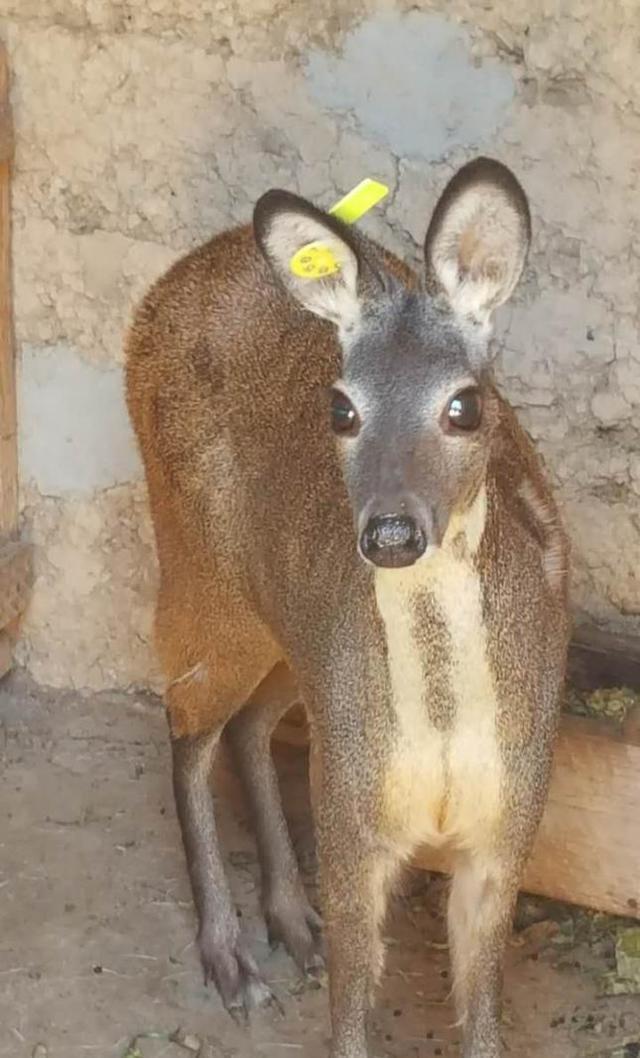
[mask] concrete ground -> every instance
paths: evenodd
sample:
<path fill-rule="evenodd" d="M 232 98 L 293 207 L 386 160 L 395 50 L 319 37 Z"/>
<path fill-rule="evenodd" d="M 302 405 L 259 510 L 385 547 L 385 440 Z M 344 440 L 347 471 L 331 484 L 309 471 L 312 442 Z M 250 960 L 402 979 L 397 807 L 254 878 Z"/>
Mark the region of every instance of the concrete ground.
<path fill-rule="evenodd" d="M 0 1055 L 35 1058 L 187 1058 L 200 1052 L 200 1058 L 319 1058 L 327 1054 L 328 1028 L 326 988 L 302 982 L 283 951 L 270 952 L 257 910 L 257 862 L 246 811 L 229 775 L 221 775 L 226 794 L 220 802 L 220 821 L 234 892 L 255 952 L 285 1011 L 255 1015 L 248 1030 L 236 1026 L 222 1009 L 215 993 L 204 987 L 193 942 L 194 919 L 172 799 L 164 718 L 157 701 L 113 694 L 88 697 L 40 691 L 17 674 L 0 686 Z M 506 989 L 505 1034 L 509 1055 L 531 1058 L 587 1058 L 594 1055 L 637 1056 L 640 1052 L 640 1000 L 636 997 L 598 998 L 598 979 L 611 966 L 612 946 L 609 927 L 597 919 L 523 898 L 519 914 L 520 931 L 510 947 Z M 372 1053 L 396 1058 L 427 1058 L 459 1054 L 448 995 L 449 982 L 442 913 L 443 881 L 413 873 L 394 904 L 388 925 L 388 959 L 374 1018 Z M 278 754 L 296 843 L 311 888 L 313 864 L 303 758 L 287 748 Z"/>

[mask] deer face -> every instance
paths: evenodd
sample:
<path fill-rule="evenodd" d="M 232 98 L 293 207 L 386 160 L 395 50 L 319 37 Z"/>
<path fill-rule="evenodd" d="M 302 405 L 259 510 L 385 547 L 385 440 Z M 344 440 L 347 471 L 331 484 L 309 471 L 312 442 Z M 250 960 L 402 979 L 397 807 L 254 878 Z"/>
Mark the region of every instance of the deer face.
<path fill-rule="evenodd" d="M 451 181 L 436 206 L 425 240 L 425 275 L 422 287 L 410 291 L 388 272 L 376 248 L 305 201 L 282 192 L 270 192 L 257 204 L 254 222 L 258 243 L 274 271 L 304 307 L 336 324 L 343 353 L 343 371 L 331 391 L 328 424 L 336 437 L 352 507 L 358 549 L 364 560 L 378 566 L 407 567 L 440 547 L 452 515 L 471 502 L 482 480 L 498 415 L 497 398 L 489 380 L 491 317 L 494 309 L 509 297 L 521 273 L 529 243 L 530 223 L 526 197 L 513 175 L 499 163 L 481 159 L 464 167 Z M 292 255 L 309 242 L 320 242 L 329 248 L 339 268 L 325 278 L 306 279 L 293 275 L 288 267 Z"/>

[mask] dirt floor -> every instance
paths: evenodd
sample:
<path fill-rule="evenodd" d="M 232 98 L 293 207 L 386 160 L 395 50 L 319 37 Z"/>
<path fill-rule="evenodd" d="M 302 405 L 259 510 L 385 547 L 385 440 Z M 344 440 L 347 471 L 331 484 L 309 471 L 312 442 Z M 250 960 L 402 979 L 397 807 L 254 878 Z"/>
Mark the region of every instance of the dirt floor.
<path fill-rule="evenodd" d="M 326 1058 L 328 1037 L 327 994 L 321 984 L 302 982 L 283 951 L 269 949 L 257 910 L 257 862 L 246 811 L 236 789 L 220 800 L 220 819 L 234 893 L 257 956 L 285 1011 L 256 1014 L 248 1030 L 240 1028 L 223 1011 L 215 993 L 204 987 L 193 942 L 194 920 L 171 794 L 164 716 L 154 699 L 43 693 L 15 674 L 0 689 L 0 1055 L 58 1058 L 81 1056 L 164 1058 L 254 1058 Z M 630 1058 L 640 1055 L 640 999 L 636 996 L 599 997 L 600 979 L 613 963 L 612 923 L 523 897 L 509 958 L 506 989 L 505 1034 L 509 1054 L 529 1058 L 585 1058 L 597 1055 Z M 449 982 L 442 914 L 443 880 L 410 874 L 388 920 L 388 961 L 374 1016 L 372 1054 L 404 1058 L 427 1058 L 459 1054 L 447 997 Z M 305 761 L 294 750 L 278 753 L 289 804 L 297 806 L 291 824 L 306 877 L 312 888 L 313 854 L 305 791 Z M 233 780 L 223 776 L 225 791 Z"/>

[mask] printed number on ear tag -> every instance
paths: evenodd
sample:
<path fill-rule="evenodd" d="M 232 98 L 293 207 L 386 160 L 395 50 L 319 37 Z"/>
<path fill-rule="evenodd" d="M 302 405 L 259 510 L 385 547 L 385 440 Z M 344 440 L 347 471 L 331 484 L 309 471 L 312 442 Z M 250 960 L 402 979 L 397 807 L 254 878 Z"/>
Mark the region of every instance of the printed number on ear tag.
<path fill-rule="evenodd" d="M 341 266 L 331 249 L 325 244 L 321 242 L 314 242 L 304 246 L 291 258 L 290 263 L 291 272 L 298 277 L 313 279 L 323 278 L 339 271 Z"/>

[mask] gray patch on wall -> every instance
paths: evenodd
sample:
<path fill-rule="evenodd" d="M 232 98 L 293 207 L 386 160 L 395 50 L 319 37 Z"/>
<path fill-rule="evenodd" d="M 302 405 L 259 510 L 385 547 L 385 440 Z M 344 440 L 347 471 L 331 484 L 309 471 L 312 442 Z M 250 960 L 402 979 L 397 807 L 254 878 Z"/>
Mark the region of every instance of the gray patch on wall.
<path fill-rule="evenodd" d="M 352 113 L 364 132 L 385 144 L 398 156 L 433 160 L 442 158 L 455 146 L 477 146 L 490 138 L 499 126 L 514 95 L 514 80 L 508 68 L 496 60 L 486 60 L 476 67 L 470 53 L 470 41 L 466 30 L 437 15 L 413 11 L 406 14 L 386 13 L 364 22 L 347 34 L 340 57 L 316 49 L 309 55 L 306 71 L 310 92 L 317 102 L 325 108 Z"/>
<path fill-rule="evenodd" d="M 122 368 L 87 363 L 68 345 L 61 344 L 53 346 L 24 346 L 20 360 L 18 382 L 19 455 L 21 479 L 34 485 L 44 495 L 86 494 L 138 479 L 141 475 L 141 466 L 125 403 Z"/>

